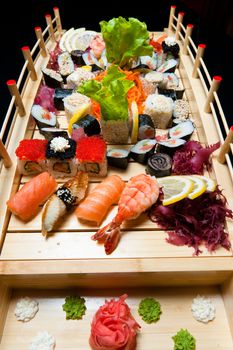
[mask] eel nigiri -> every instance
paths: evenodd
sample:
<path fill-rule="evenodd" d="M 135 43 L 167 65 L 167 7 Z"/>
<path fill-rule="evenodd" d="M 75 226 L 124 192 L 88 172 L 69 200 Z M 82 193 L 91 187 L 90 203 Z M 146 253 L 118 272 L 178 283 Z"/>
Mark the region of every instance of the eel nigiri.
<path fill-rule="evenodd" d="M 113 203 L 117 203 L 123 190 L 125 186 L 124 182 L 118 175 L 113 175 L 108 177 L 94 188 L 94 189 L 86 198 L 77 208 L 75 213 L 76 213 L 77 218 L 95 222 L 98 224 L 100 224 L 105 216 L 110 207 Z"/>
<path fill-rule="evenodd" d="M 57 190 L 49 199 L 45 204 L 43 208 L 42 217 L 42 234 L 46 236 L 48 232 L 52 231 L 54 226 L 60 217 L 64 216 L 73 206 L 78 204 L 85 196 L 86 191 L 88 184 L 88 174 L 83 172 L 78 172 L 76 176 L 73 179 L 69 180 L 57 189 Z"/>
<path fill-rule="evenodd" d="M 92 239 L 97 241 L 104 242 L 105 250 L 106 254 L 110 254 L 114 251 L 117 246 L 120 239 L 121 234 L 120 227 L 124 221 L 136 218 L 143 212 L 149 208 L 157 201 L 159 194 L 159 186 L 156 178 L 149 175 L 140 174 L 131 178 L 123 190 L 119 200 L 118 207 L 118 212 L 111 222 L 99 230 L 98 230 L 96 234 L 92 236 Z"/>
<path fill-rule="evenodd" d="M 56 189 L 57 184 L 54 178 L 47 172 L 43 172 L 28 182 L 11 198 L 7 202 L 7 206 L 10 211 L 24 221 L 28 221 L 35 216 L 38 210 L 40 204 L 41 204 L 49 198 Z"/>

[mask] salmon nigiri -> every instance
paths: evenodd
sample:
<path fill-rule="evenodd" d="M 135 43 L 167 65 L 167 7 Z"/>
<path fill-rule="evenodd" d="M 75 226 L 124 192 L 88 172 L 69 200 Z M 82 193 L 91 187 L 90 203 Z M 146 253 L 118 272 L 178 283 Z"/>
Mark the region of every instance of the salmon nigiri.
<path fill-rule="evenodd" d="M 11 199 L 7 201 L 7 206 L 10 211 L 24 221 L 28 221 L 35 216 L 38 210 L 40 204 L 47 200 L 53 193 L 56 189 L 57 184 L 54 178 L 47 172 L 43 172 L 25 184 Z"/>
<path fill-rule="evenodd" d="M 112 175 L 107 178 L 95 187 L 94 189 L 86 198 L 77 208 L 75 213 L 76 213 L 77 218 L 95 222 L 98 224 L 100 224 L 105 216 L 110 207 L 113 203 L 117 203 L 124 188 L 125 184 L 123 180 L 117 175 Z"/>

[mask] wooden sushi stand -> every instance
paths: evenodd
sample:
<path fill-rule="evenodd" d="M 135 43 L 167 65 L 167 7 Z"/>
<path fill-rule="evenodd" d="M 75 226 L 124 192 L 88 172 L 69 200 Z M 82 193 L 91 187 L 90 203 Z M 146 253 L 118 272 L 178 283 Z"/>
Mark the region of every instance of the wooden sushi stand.
<path fill-rule="evenodd" d="M 145 214 L 123 226 L 123 235 L 118 247 L 111 255 L 106 256 L 103 247 L 90 239 L 98 227 L 79 223 L 74 215 L 67 216 L 57 230 L 46 240 L 41 234 L 41 212 L 31 221 L 25 224 L 7 211 L 6 202 L 12 194 L 30 178 L 18 175 L 15 148 L 22 138 L 41 138 L 38 130 L 30 118 L 30 110 L 42 79 L 41 66 L 47 63 L 49 59 L 48 52 L 55 47 L 55 41 L 62 32 L 59 10 L 54 8 L 54 17 L 46 16 L 47 26 L 43 32 L 39 27 L 34 28 L 38 40 L 33 49 L 23 48 L 25 62 L 17 82 L 7 81 L 12 98 L 1 132 L 0 153 L 2 157 L 0 165 L 0 230 L 0 346 L 1 350 L 26 349 L 30 340 L 38 331 L 46 329 L 55 336 L 58 350 L 73 349 L 89 349 L 88 340 L 90 332 L 90 323 L 95 312 L 106 298 L 117 297 L 125 293 L 129 295 L 127 301 L 135 318 L 142 326 L 140 333 L 137 337 L 137 349 L 146 350 L 152 349 L 167 350 L 173 348 L 172 336 L 181 328 L 187 328 L 196 337 L 198 350 L 229 350 L 233 348 L 233 267 L 232 250 L 228 251 L 222 248 L 211 254 L 203 247 L 203 253 L 197 257 L 193 255 L 193 249 L 186 246 L 180 247 L 168 244 L 165 239 L 167 234 L 149 220 Z M 203 60 L 204 45 L 196 46 L 191 38 L 192 26 L 183 24 L 183 13 L 175 14 L 175 7 L 172 5 L 167 31 L 175 35 L 181 47 L 180 63 L 176 73 L 180 78 L 185 89 L 184 98 L 188 100 L 191 111 L 191 118 L 195 123 L 196 128 L 193 139 L 207 145 L 228 140 L 212 157 L 212 171 L 207 176 L 216 179 L 228 201 L 229 207 L 233 210 L 233 170 L 228 151 L 233 152 L 233 144 L 228 142 L 230 132 L 216 91 L 221 81 L 218 77 L 211 78 Z M 216 317 L 214 321 L 204 325 L 194 320 L 190 310 L 192 300 L 197 294 L 210 296 L 214 301 L 216 308 Z M 147 296 L 154 297 L 160 301 L 163 311 L 160 322 L 152 325 L 142 324 L 137 313 L 138 301 Z M 66 321 L 61 307 L 65 297 L 73 293 L 84 296 L 87 301 L 87 311 L 83 320 L 78 322 Z M 29 324 L 16 321 L 14 310 L 17 299 L 22 296 L 29 296 L 37 299 L 41 305 L 38 314 Z M 135 174 L 144 173 L 144 166 L 132 161 L 126 171 L 116 170 L 109 170 L 109 174 L 118 174 L 126 181 Z M 226 227 L 233 245 L 233 220 L 227 220 Z M 61 112 L 58 118 L 62 128 L 67 128 L 66 120 Z M 89 189 L 93 188 L 100 179 L 91 177 Z M 114 205 L 105 222 L 112 218 L 117 209 Z"/>

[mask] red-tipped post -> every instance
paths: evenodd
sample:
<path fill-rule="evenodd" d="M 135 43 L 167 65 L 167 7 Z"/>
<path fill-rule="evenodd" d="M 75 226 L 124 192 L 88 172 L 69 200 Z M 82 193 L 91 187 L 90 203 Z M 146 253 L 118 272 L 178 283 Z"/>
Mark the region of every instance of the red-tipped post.
<path fill-rule="evenodd" d="M 206 102 L 204 108 L 204 112 L 209 113 L 211 112 L 211 109 L 210 104 L 213 102 L 214 98 L 214 92 L 218 92 L 216 91 L 218 90 L 222 80 L 222 77 L 220 76 L 214 76 L 212 82 L 210 89 L 207 96 Z"/>
<path fill-rule="evenodd" d="M 169 19 L 168 30 L 168 34 L 173 31 L 173 26 L 174 18 L 176 7 L 174 4 L 172 7 L 171 5 Z"/>
<path fill-rule="evenodd" d="M 50 36 L 52 41 L 55 41 L 54 31 L 52 21 L 51 16 L 50 14 L 46 14 L 45 17 L 49 32 L 49 36 Z"/>
<path fill-rule="evenodd" d="M 227 136 L 225 140 L 220 149 L 219 154 L 217 159 L 219 163 L 224 164 L 226 160 L 226 154 L 228 154 L 230 150 L 230 144 L 233 143 L 233 126 L 231 126 Z"/>
<path fill-rule="evenodd" d="M 193 29 L 194 26 L 192 24 L 188 24 L 186 27 L 186 31 L 183 47 L 183 54 L 187 55 L 188 54 L 189 38 L 191 37 Z"/>
<path fill-rule="evenodd" d="M 25 116 L 26 112 L 23 103 L 22 98 L 20 94 L 15 80 L 8 80 L 6 84 L 7 84 L 8 87 L 12 97 L 15 97 L 15 105 L 18 109 L 18 112 L 21 117 L 24 116 Z"/>
<path fill-rule="evenodd" d="M 193 78 L 198 78 L 198 70 L 200 66 L 200 60 L 204 55 L 204 53 L 206 46 L 205 44 L 200 44 L 199 43 L 198 48 L 194 64 L 192 75 Z"/>
<path fill-rule="evenodd" d="M 182 24 L 185 13 L 183 12 L 179 12 L 178 15 L 177 25 L 176 28 L 175 39 L 178 40 L 179 40 L 180 33 L 181 29 L 181 24 Z"/>
<path fill-rule="evenodd" d="M 54 10 L 54 14 L 56 19 L 56 26 L 57 30 L 61 35 L 62 33 L 62 27 L 60 15 L 59 9 L 58 7 L 54 7 L 53 10 Z"/>
<path fill-rule="evenodd" d="M 38 26 L 33 29 L 35 29 L 35 33 L 37 38 L 38 41 L 39 39 L 39 44 L 41 51 L 42 56 L 45 57 L 47 56 L 47 53 L 45 44 L 42 32 L 41 27 Z"/>
<path fill-rule="evenodd" d="M 31 55 L 30 48 L 27 46 L 25 46 L 21 48 L 25 61 L 27 61 L 27 68 L 30 74 L 31 79 L 34 81 L 38 80 L 37 79 L 37 75 L 35 69 L 33 60 Z"/>

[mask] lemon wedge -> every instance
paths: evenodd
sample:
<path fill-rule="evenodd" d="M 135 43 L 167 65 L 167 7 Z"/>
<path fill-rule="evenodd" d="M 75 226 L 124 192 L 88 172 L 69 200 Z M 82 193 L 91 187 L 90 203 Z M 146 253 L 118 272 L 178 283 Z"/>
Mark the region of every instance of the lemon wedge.
<path fill-rule="evenodd" d="M 162 203 L 164 206 L 172 204 L 181 200 L 187 197 L 189 193 L 191 193 L 193 189 L 194 185 L 193 181 L 187 177 L 179 176 L 169 176 L 165 177 L 157 178 L 159 185 L 164 188 L 163 189 L 164 198 Z"/>
<path fill-rule="evenodd" d="M 137 142 L 138 134 L 139 121 L 138 108 L 137 104 L 134 100 L 131 105 L 131 112 L 132 124 L 131 141 L 132 143 L 136 143 Z"/>
<path fill-rule="evenodd" d="M 217 185 L 216 181 L 208 177 L 200 175 L 194 175 L 194 176 L 199 178 L 206 182 L 206 191 L 212 192 L 215 191 Z"/>
<path fill-rule="evenodd" d="M 72 131 L 72 125 L 76 122 L 82 117 L 86 114 L 87 114 L 90 108 L 91 107 L 87 104 L 85 104 L 79 108 L 73 115 L 69 122 L 68 129 L 69 134 L 71 135 Z"/>
<path fill-rule="evenodd" d="M 192 182 L 193 180 L 194 185 L 193 190 L 188 194 L 188 198 L 190 199 L 194 199 L 196 198 L 205 192 L 207 188 L 206 182 L 201 178 L 198 177 L 194 175 L 192 176 L 187 176 Z"/>

